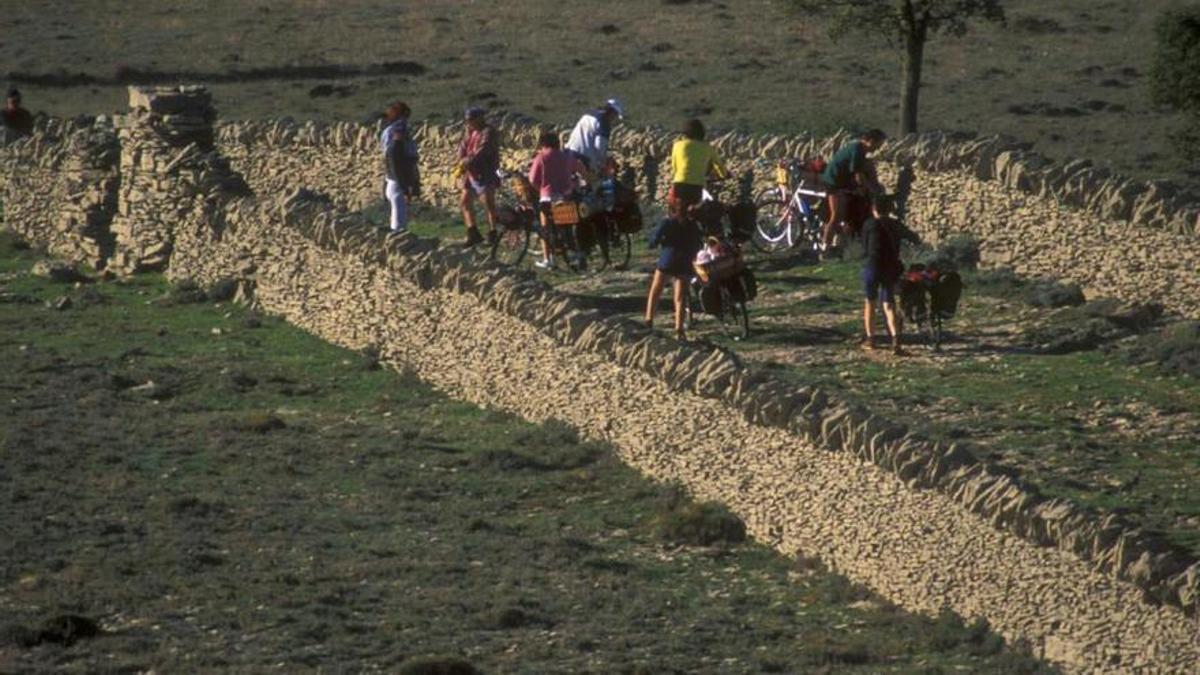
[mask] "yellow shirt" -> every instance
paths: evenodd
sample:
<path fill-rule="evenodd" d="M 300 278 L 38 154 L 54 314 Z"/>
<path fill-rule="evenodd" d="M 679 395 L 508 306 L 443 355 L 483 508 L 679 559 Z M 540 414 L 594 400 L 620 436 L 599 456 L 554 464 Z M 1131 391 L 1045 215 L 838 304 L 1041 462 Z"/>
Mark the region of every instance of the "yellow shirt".
<path fill-rule="evenodd" d="M 675 142 L 672 149 L 673 182 L 691 185 L 704 186 L 710 169 L 719 177 L 724 178 L 727 174 L 727 170 L 713 148 L 706 142 L 683 138 Z"/>

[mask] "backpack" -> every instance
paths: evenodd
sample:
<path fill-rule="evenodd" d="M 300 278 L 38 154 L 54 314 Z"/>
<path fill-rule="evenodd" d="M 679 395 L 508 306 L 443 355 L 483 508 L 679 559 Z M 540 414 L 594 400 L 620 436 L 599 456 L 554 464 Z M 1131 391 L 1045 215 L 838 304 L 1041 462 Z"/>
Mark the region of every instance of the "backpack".
<path fill-rule="evenodd" d="M 930 299 L 930 311 L 945 319 L 955 316 L 963 287 L 960 275 L 952 270 L 941 274 L 929 289 Z"/>
<path fill-rule="evenodd" d="M 616 222 L 616 226 L 618 231 L 624 234 L 634 234 L 642 230 L 644 224 L 642 214 L 636 201 L 626 206 L 621 206 L 619 197 L 618 200 L 618 206 L 614 211 L 612 215 Z"/>
<path fill-rule="evenodd" d="M 757 208 L 753 202 L 745 201 L 735 204 L 729 211 L 729 217 L 731 228 L 731 238 L 736 242 L 748 241 L 752 236 L 755 229 L 757 216 Z"/>

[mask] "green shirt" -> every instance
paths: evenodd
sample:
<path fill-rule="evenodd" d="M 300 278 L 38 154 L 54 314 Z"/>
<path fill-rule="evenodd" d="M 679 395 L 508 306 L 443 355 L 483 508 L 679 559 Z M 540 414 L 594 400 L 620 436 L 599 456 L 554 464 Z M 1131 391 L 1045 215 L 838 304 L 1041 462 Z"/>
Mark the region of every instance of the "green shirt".
<path fill-rule="evenodd" d="M 853 187 L 853 174 L 866 171 L 866 150 L 860 140 L 855 140 L 843 146 L 835 153 L 822 173 L 821 178 L 827 187 L 839 189 L 847 189 Z"/>

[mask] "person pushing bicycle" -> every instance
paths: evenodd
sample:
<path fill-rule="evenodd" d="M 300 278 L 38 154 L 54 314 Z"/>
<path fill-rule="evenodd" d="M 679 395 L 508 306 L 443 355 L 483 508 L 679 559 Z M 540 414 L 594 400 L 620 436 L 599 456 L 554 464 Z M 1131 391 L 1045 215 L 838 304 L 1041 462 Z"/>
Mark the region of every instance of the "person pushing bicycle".
<path fill-rule="evenodd" d="M 869 155 L 878 149 L 886 139 L 886 134 L 877 128 L 864 133 L 857 139 L 846 144 L 835 153 L 820 176 L 822 185 L 829 193 L 829 218 L 822 232 L 821 252 L 830 252 L 836 235 L 846 231 L 845 223 L 850 215 L 850 200 L 852 196 L 871 196 L 882 194 L 883 190 L 876 177 Z"/>
<path fill-rule="evenodd" d="M 720 179 L 727 178 L 729 172 L 713 147 L 705 141 L 705 128 L 698 119 L 690 119 L 685 122 L 682 131 L 683 137 L 673 143 L 671 155 L 673 182 L 668 198 L 668 203 L 679 202 L 683 207 L 680 212 L 686 214 L 688 207 L 701 203 L 705 186 L 710 175 Z"/>

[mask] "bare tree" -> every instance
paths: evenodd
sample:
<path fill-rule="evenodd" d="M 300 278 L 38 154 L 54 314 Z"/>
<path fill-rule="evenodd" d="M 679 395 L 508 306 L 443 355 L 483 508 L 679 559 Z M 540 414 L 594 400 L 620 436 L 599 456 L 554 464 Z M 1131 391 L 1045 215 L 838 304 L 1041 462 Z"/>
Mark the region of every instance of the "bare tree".
<path fill-rule="evenodd" d="M 836 38 L 852 32 L 883 37 L 899 50 L 901 58 L 901 81 L 899 135 L 917 132 L 917 116 L 924 50 L 928 40 L 936 34 L 961 35 L 967 31 L 969 21 L 976 18 L 989 21 L 1004 22 L 1003 0 L 790 0 L 800 11 L 828 17 L 831 21 L 830 32 Z"/>

